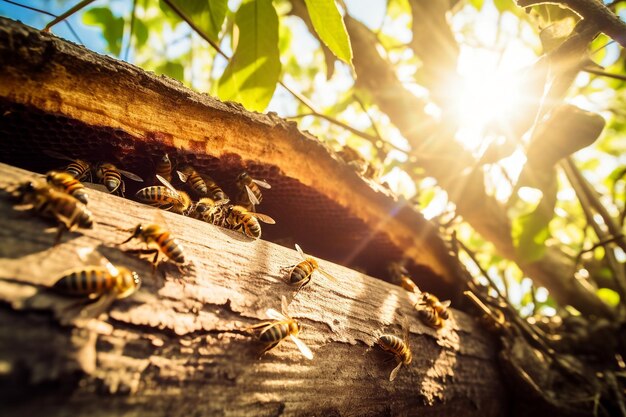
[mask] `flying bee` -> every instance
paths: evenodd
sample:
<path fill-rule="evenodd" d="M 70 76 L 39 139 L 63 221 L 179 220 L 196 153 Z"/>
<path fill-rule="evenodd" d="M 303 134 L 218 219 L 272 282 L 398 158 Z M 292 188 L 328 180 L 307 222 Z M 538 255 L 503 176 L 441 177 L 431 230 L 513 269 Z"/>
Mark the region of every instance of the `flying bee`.
<path fill-rule="evenodd" d="M 262 195 L 260 187 L 267 189 L 271 188 L 270 184 L 262 180 L 254 179 L 244 170 L 237 178 L 236 183 L 240 190 L 240 194 L 238 199 L 241 205 L 248 208 L 252 211 L 254 211 L 254 207 L 262 202 Z"/>
<path fill-rule="evenodd" d="M 68 172 L 62 171 L 49 171 L 46 175 L 46 179 L 49 184 L 59 190 L 71 195 L 84 204 L 88 204 L 88 195 L 83 184 Z"/>
<path fill-rule="evenodd" d="M 156 177 L 164 186 L 151 186 L 140 189 L 135 195 L 138 200 L 147 204 L 180 214 L 187 215 L 192 207 L 192 201 L 188 194 L 175 188 L 164 178 L 157 174 Z"/>
<path fill-rule="evenodd" d="M 138 238 L 144 242 L 148 248 L 144 250 L 131 250 L 134 252 L 145 254 L 154 254 L 154 258 L 152 262 L 155 267 L 160 253 L 177 264 L 182 265 L 185 261 L 183 249 L 182 245 L 176 239 L 172 237 L 169 231 L 157 224 L 151 224 L 145 225 L 139 224 L 131 230 L 127 230 L 133 234 L 127 239 L 119 244 L 121 245 L 128 242 L 134 238 Z"/>
<path fill-rule="evenodd" d="M 165 153 L 157 162 L 155 168 L 156 174 L 157 174 L 164 178 L 168 181 L 172 181 L 172 164 L 167 153 Z"/>
<path fill-rule="evenodd" d="M 447 309 L 450 305 L 450 300 L 448 300 L 441 302 L 439 300 L 436 296 L 430 293 L 426 292 L 421 292 L 422 299 L 420 304 L 424 305 L 428 308 L 432 309 L 436 314 L 444 320 L 449 319 L 449 313 Z"/>
<path fill-rule="evenodd" d="M 54 151 L 47 150 L 43 152 L 56 159 L 66 160 L 71 162 L 63 170 L 68 173 L 78 180 L 81 180 L 87 176 L 91 177 L 91 167 L 89 163 L 79 159 L 73 159 L 62 154 Z"/>
<path fill-rule="evenodd" d="M 304 357 L 310 360 L 314 357 L 311 351 L 297 336 L 302 329 L 302 325 L 287 314 L 288 303 L 284 295 L 281 300 L 281 313 L 273 309 L 268 309 L 266 313 L 268 317 L 276 321 L 266 321 L 249 327 L 248 330 L 252 330 L 258 332 L 258 339 L 263 342 L 267 343 L 261 354 L 262 355 L 276 346 L 279 342 L 288 337 L 294 342 Z"/>
<path fill-rule="evenodd" d="M 114 193 L 119 190 L 119 195 L 124 196 L 125 190 L 125 184 L 121 177 L 124 176 L 138 182 L 143 182 L 142 178 L 131 172 L 120 169 L 110 163 L 100 163 L 96 170 L 96 176 L 105 186 L 110 193 Z"/>
<path fill-rule="evenodd" d="M 412 360 L 412 353 L 409 344 L 409 325 L 407 319 L 403 323 L 403 337 L 402 339 L 394 335 L 388 334 L 384 334 L 377 338 L 377 343 L 383 350 L 391 353 L 398 363 L 396 367 L 392 371 L 389 378 L 389 381 L 393 381 L 396 377 L 402 365 L 409 365 Z"/>
<path fill-rule="evenodd" d="M 72 231 L 78 228 L 93 228 L 93 218 L 92 214 L 83 203 L 72 196 L 63 192 L 57 190 L 44 183 L 32 181 L 27 181 L 18 185 L 11 193 L 12 197 L 16 199 L 19 204 L 31 205 L 33 209 L 44 217 L 56 220 L 60 227 L 54 244 L 58 243 L 64 230 Z"/>
<path fill-rule="evenodd" d="M 182 182 L 186 184 L 199 195 L 204 196 L 208 196 L 208 188 L 206 183 L 203 178 L 192 166 L 188 165 L 181 166 L 181 170 L 177 171 L 178 176 Z"/>
<path fill-rule="evenodd" d="M 71 270 L 56 281 L 52 288 L 56 292 L 66 295 L 85 297 L 96 301 L 81 311 L 81 317 L 96 317 L 106 309 L 116 299 L 126 298 L 136 292 L 141 285 L 141 280 L 137 273 L 124 267 L 116 267 L 105 258 L 97 265 L 88 266 Z"/>
<path fill-rule="evenodd" d="M 245 207 L 234 205 L 226 207 L 226 215 L 223 226 L 232 230 L 239 231 L 248 237 L 254 239 L 259 239 L 261 236 L 261 229 L 259 221 L 269 224 L 275 224 L 275 221 L 270 217 L 266 215 L 248 211 Z"/>
<path fill-rule="evenodd" d="M 298 252 L 303 259 L 300 263 L 289 267 L 289 273 L 287 281 L 290 285 L 297 285 L 298 287 L 297 292 L 310 282 L 314 271 L 317 270 L 334 283 L 338 282 L 336 278 L 331 275 L 319 266 L 317 260 L 312 257 L 307 257 L 297 243 L 295 247 Z"/>

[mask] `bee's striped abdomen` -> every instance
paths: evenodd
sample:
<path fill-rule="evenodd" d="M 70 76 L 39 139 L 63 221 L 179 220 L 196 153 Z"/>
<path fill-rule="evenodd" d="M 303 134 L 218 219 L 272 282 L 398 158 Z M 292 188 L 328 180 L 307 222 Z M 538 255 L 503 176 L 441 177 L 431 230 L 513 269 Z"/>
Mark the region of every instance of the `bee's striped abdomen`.
<path fill-rule="evenodd" d="M 283 339 L 289 335 L 289 323 L 275 323 L 265 330 L 259 335 L 259 340 L 266 342 L 275 342 Z"/>

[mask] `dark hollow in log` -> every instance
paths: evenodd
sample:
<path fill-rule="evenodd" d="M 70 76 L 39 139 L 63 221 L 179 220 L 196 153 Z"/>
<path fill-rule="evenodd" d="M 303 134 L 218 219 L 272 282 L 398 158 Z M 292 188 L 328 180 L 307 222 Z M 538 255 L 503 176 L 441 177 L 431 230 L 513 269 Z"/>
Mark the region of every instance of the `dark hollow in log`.
<path fill-rule="evenodd" d="M 402 288 L 320 259 L 320 264 L 340 281 L 336 284 L 319 275 L 293 299 L 294 288 L 287 285 L 280 269 L 301 261 L 296 251 L 265 241 L 245 241 L 236 233 L 189 218 L 165 212 L 94 190 L 87 190 L 96 223 L 93 229 L 65 235 L 58 246 L 52 246 L 55 233 L 49 229 L 50 224 L 28 211 L 15 209 L 2 192 L 0 203 L 0 403 L 6 416 L 131 416 L 247 415 L 254 416 L 303 415 L 369 416 L 398 415 L 442 416 L 502 416 L 505 395 L 492 341 L 466 314 L 453 310 L 445 328 L 438 331 L 422 325 Z M 92 247 L 116 265 L 136 270 L 143 278 L 143 286 L 134 296 L 114 302 L 108 314 L 77 326 L 61 324 L 58 319 L 73 301 L 45 290 L 69 269 L 86 265 L 77 252 Z M 123 252 L 113 244 L 123 241 L 134 224 L 156 221 L 167 227 L 181 242 L 191 266 L 184 275 L 166 262 L 153 277 L 150 263 Z M 290 341 L 284 341 L 259 359 L 260 346 L 242 329 L 266 319 L 266 308 L 279 309 L 281 295 L 291 301 L 288 312 L 305 325 L 301 339 L 314 351 L 314 360 L 307 361 Z M 413 363 L 401 369 L 395 382 L 387 381 L 393 365 L 374 344 L 377 335 L 383 332 L 401 336 L 400 319 L 408 316 Z M 0 164 L 0 190 L 36 175 Z"/>
<path fill-rule="evenodd" d="M 54 151 L 93 162 L 109 161 L 154 183 L 154 162 L 166 151 L 177 165 L 189 163 L 212 176 L 234 197 L 234 180 L 244 167 L 254 177 L 266 179 L 272 186 L 258 210 L 277 219 L 277 225 L 264 228 L 262 238 L 291 247 L 297 242 L 310 253 L 383 279 L 387 279 L 387 266 L 392 261 L 409 258 L 408 268 L 421 288 L 451 298 L 460 280 L 456 262 L 438 235 L 435 227 L 414 210 L 408 202 L 395 200 L 386 188 L 364 179 L 312 135 L 298 131 L 296 124 L 276 117 L 246 111 L 238 104 L 221 102 L 207 95 L 196 93 L 174 80 L 146 72 L 132 65 L 102 55 L 7 19 L 0 18 L 0 149 L 0 161 L 41 173 L 60 166 L 65 162 L 47 157 L 45 151 Z M 128 196 L 141 185 L 127 180 Z"/>

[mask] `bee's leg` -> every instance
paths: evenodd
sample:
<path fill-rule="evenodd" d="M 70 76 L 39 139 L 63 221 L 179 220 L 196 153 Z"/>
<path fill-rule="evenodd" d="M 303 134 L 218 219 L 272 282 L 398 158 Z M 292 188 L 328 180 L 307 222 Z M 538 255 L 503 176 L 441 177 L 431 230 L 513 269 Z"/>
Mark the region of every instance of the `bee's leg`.
<path fill-rule="evenodd" d="M 58 227 L 58 230 L 55 239 L 54 246 L 58 245 L 60 243 L 61 239 L 62 236 L 64 232 L 69 230 L 65 224 L 66 223 L 61 222 Z"/>
<path fill-rule="evenodd" d="M 122 179 L 120 185 L 118 188 L 119 196 L 124 197 L 125 197 L 125 183 Z"/>

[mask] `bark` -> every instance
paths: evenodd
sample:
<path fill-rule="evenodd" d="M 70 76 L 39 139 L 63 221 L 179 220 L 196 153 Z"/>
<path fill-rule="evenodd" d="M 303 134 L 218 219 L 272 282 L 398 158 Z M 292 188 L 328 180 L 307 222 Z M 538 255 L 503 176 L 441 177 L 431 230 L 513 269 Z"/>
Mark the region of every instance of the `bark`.
<path fill-rule="evenodd" d="M 611 317 L 614 313 L 593 292 L 573 279 L 574 263 L 559 247 L 549 247 L 544 257 L 538 261 L 530 263 L 524 261 L 514 246 L 511 235 L 511 223 L 507 216 L 505 207 L 485 192 L 483 173 L 473 156 L 454 139 L 456 127 L 453 119 L 445 119 L 437 129 L 419 112 L 415 114 L 414 109 L 421 109 L 423 104 L 418 105 L 418 99 L 401 86 L 391 67 L 376 50 L 373 35 L 366 26 L 347 15 L 345 21 L 352 42 L 358 86 L 368 89 L 374 101 L 414 147 L 413 151 L 427 175 L 434 177 L 456 205 L 458 213 L 482 236 L 493 243 L 499 253 L 519 264 L 523 271 L 537 283 L 549 289 L 552 296 L 562 305 L 572 305 L 583 313 Z M 548 97 L 561 100 L 565 85 L 569 86 L 583 59 L 582 51 L 593 37 L 593 31 L 587 30 L 573 37 L 548 58 L 553 69 L 552 75 L 557 79 Z M 521 133 L 527 129 L 531 119 L 522 117 L 515 121 L 515 130 Z M 426 42 L 413 42 L 418 56 L 427 55 L 429 46 Z M 531 89 L 537 92 L 536 86 L 546 79 L 532 72 L 528 77 L 529 82 L 536 85 Z M 525 109 L 534 115 L 538 110 L 539 98 Z M 545 75 L 545 62 L 538 62 L 536 71 Z M 450 54 L 453 48 L 449 47 L 442 61 L 450 61 Z M 445 33 L 434 36 L 435 41 L 448 38 Z M 418 1 L 414 7 L 419 13 L 424 13 L 424 6 L 417 7 Z M 393 91 L 394 99 L 388 98 L 388 91 Z M 388 74 L 381 82 L 380 74 Z M 421 129 L 424 125 L 430 126 L 429 130 Z M 445 7 L 440 7 L 441 13 L 445 12 Z M 428 13 L 436 10 L 433 2 L 433 7 Z"/>
<path fill-rule="evenodd" d="M 294 298 L 294 289 L 286 284 L 281 268 L 300 261 L 296 252 L 265 241 L 243 241 L 236 233 L 194 220 L 89 189 L 90 204 L 96 223 L 93 229 L 66 235 L 58 246 L 52 246 L 55 234 L 44 232 L 49 225 L 31 212 L 15 209 L 5 197 L 0 202 L 0 387 L 0 400 L 7 415 L 88 416 L 130 415 L 157 416 L 219 415 L 346 415 L 496 416 L 504 414 L 502 379 L 496 369 L 493 343 L 466 314 L 453 310 L 445 327 L 438 332 L 421 324 L 403 289 L 323 260 L 319 263 L 340 281 L 335 285 L 319 275 Z M 107 315 L 76 325 L 63 325 L 57 319 L 72 301 L 47 290 L 68 268 L 85 266 L 76 252 L 91 246 L 116 265 L 131 268 L 143 277 L 142 289 L 127 299 L 115 301 Z M 150 264 L 113 246 L 129 235 L 123 230 L 156 220 L 181 241 L 190 266 L 181 274 L 173 265 L 162 264 L 153 276 Z M 261 347 L 242 329 L 265 319 L 266 308 L 279 308 L 281 295 L 290 299 L 289 313 L 306 325 L 301 338 L 314 351 L 314 361 L 306 361 L 291 342 L 285 341 L 258 360 Z M 401 335 L 400 316 L 409 317 L 413 364 L 401 370 L 393 384 L 387 380 L 393 364 L 383 362 L 385 357 L 373 344 L 380 331 Z M 0 163 L 0 189 L 31 178 L 35 175 Z"/>
<path fill-rule="evenodd" d="M 0 161 L 42 172 L 59 166 L 62 162 L 45 157 L 45 152 L 51 150 L 92 162 L 107 160 L 138 174 L 151 183 L 154 179 L 154 162 L 166 151 L 177 165 L 188 163 L 212 176 L 235 198 L 234 179 L 245 168 L 255 177 L 266 179 L 272 186 L 258 210 L 277 219 L 277 225 L 264 229 L 264 238 L 290 246 L 297 240 L 309 252 L 384 278 L 388 262 L 407 257 L 419 285 L 430 291 L 446 291 L 449 298 L 459 280 L 458 270 L 434 227 L 406 202 L 395 200 L 385 188 L 364 180 L 311 135 L 298 131 L 296 124 L 274 116 L 248 112 L 236 103 L 223 103 L 209 96 L 191 91 L 172 79 L 156 76 L 131 65 L 98 54 L 7 19 L 0 19 L 0 115 L 0 131 L 7 140 L 0 141 Z M 137 183 L 126 181 L 130 193 L 137 189 Z"/>

